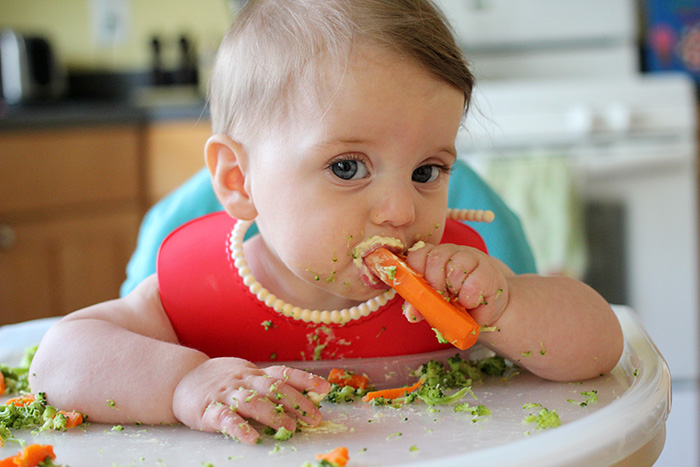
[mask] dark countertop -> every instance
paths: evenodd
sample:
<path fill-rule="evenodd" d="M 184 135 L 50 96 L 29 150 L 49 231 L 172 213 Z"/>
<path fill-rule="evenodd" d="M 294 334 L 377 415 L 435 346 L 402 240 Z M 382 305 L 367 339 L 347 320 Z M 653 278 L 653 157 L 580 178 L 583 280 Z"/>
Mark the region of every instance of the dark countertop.
<path fill-rule="evenodd" d="M 191 120 L 208 119 L 205 103 L 203 99 L 185 101 L 181 100 L 143 103 L 122 102 L 107 100 L 67 100 L 48 103 L 38 103 L 0 107 L 0 131 L 40 129 L 74 126 L 140 124 L 171 120 Z"/>

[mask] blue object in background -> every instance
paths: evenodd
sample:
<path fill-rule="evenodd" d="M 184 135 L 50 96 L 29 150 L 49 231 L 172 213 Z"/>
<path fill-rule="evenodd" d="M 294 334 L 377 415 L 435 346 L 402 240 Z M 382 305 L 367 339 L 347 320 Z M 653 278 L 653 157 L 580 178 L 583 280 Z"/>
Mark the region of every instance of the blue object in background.
<path fill-rule="evenodd" d="M 644 0 L 642 4 L 644 16 L 644 42 L 643 47 L 644 69 L 651 72 L 664 71 L 682 71 L 690 74 L 700 86 L 700 0 Z"/>

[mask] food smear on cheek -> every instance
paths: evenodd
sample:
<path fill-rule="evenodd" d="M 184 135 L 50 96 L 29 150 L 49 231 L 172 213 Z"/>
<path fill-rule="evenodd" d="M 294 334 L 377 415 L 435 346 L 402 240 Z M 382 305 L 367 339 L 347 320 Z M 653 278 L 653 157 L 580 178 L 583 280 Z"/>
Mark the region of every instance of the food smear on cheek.
<path fill-rule="evenodd" d="M 401 240 L 393 237 L 373 236 L 360 242 L 354 247 L 352 252 L 353 262 L 360 272 L 362 279 L 366 286 L 378 289 L 385 289 L 386 285 L 376 277 L 376 275 L 364 264 L 363 259 L 368 253 L 380 247 L 384 247 L 392 251 L 398 252 L 402 252 L 406 251 L 406 246 Z"/>

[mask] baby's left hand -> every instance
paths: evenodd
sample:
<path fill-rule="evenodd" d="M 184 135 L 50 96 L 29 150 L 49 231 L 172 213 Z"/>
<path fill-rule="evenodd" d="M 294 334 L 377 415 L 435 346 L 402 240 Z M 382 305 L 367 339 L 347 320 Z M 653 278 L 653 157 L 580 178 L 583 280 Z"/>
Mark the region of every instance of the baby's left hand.
<path fill-rule="evenodd" d="M 460 304 L 465 307 L 481 326 L 492 326 L 502 315 L 508 303 L 509 296 L 507 276 L 512 274 L 504 264 L 475 248 L 451 244 L 431 245 L 427 243 L 426 247 L 408 252 L 407 263 L 418 272 L 424 275 L 426 281 L 438 291 L 457 298 Z M 404 309 L 404 313 L 409 321 L 418 321 L 422 318 L 415 308 L 407 303 Z"/>

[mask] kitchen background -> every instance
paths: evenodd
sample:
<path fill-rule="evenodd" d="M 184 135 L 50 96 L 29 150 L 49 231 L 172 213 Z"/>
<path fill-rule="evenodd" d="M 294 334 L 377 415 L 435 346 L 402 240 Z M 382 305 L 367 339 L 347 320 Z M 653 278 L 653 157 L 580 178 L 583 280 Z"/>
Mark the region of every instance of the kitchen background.
<path fill-rule="evenodd" d="M 700 465 L 698 384 L 700 365 L 698 286 L 696 80 L 700 69 L 700 5 L 694 0 L 466 0 L 441 2 L 474 66 L 480 84 L 475 94 L 475 109 L 458 141 L 460 153 L 483 173 L 521 215 L 543 273 L 566 273 L 586 279 L 612 302 L 634 307 L 670 365 L 675 390 L 665 450 L 656 465 Z M 144 210 L 202 167 L 202 145 L 209 133 L 204 96 L 208 71 L 218 41 L 227 27 L 238 2 L 221 0 L 31 0 L 0 0 L 0 16 L 3 99 L 0 103 L 0 325 L 47 316 L 56 316 L 117 295 Z M 47 57 L 33 37 L 42 37 L 50 44 L 56 68 L 45 65 L 35 82 L 13 84 L 11 47 L 24 37 L 37 51 L 35 57 Z"/>

